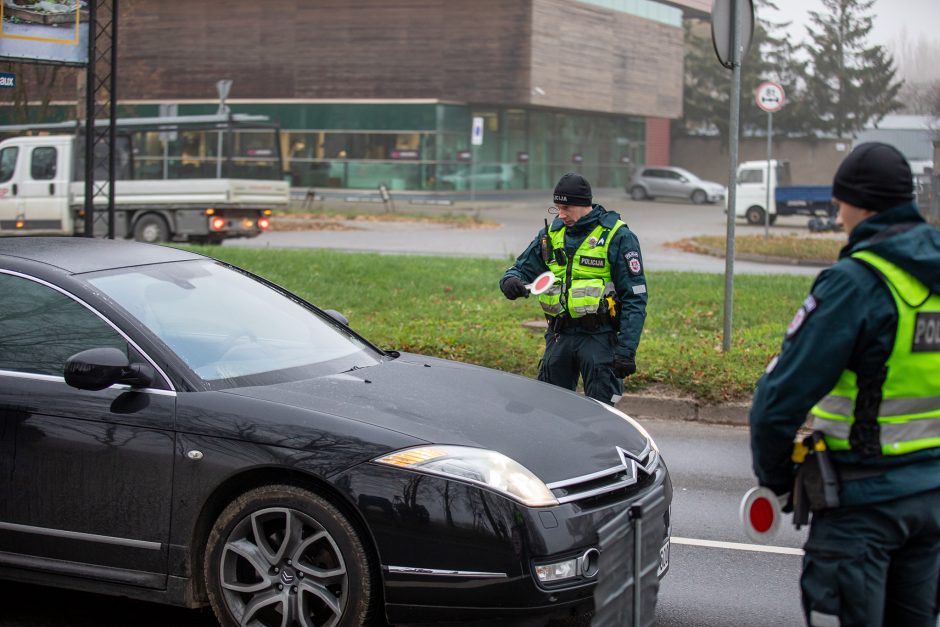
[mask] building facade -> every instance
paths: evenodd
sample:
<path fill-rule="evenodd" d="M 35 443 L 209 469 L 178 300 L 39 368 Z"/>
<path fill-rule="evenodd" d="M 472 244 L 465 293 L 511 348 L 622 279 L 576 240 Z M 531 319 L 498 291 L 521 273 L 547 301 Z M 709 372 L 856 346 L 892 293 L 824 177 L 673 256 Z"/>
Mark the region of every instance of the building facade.
<path fill-rule="evenodd" d="M 215 85 L 221 78 L 234 81 L 226 103 L 233 112 L 268 115 L 284 129 L 280 148 L 294 187 L 372 189 L 383 183 L 391 189 L 421 191 L 547 188 L 564 172 L 578 169 L 598 187 L 624 186 L 636 164 L 669 162 L 669 119 L 682 116 L 683 14 L 701 14 L 705 0 L 408 0 L 230 0 L 222 4 L 205 0 L 122 0 L 119 28 L 118 100 L 123 115 L 153 115 L 173 109 L 181 115 L 216 112 L 219 106 Z M 139 158 L 171 160 L 170 167 L 211 157 L 215 140 L 210 132 L 146 143 Z M 471 144 L 473 118 L 482 118 L 482 145 Z"/>

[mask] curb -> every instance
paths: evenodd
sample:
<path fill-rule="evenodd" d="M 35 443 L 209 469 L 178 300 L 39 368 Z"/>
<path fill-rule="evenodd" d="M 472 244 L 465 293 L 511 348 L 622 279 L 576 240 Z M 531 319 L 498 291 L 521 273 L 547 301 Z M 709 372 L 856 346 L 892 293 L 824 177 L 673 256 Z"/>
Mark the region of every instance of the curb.
<path fill-rule="evenodd" d="M 795 258 L 734 251 L 734 259 L 737 261 L 746 261 L 771 264 L 776 265 L 784 265 L 818 267 L 827 267 L 832 265 L 834 261 L 809 258 Z M 693 247 L 697 249 L 700 254 L 704 254 L 715 257 L 721 258 L 725 258 L 725 252 L 716 250 L 694 242 Z"/>
<path fill-rule="evenodd" d="M 705 423 L 747 426 L 750 407 L 750 403 L 744 402 L 737 403 L 705 404 L 690 398 L 671 398 L 639 394 L 624 394 L 616 404 L 617 408 L 635 418 L 646 419 L 692 421 Z"/>

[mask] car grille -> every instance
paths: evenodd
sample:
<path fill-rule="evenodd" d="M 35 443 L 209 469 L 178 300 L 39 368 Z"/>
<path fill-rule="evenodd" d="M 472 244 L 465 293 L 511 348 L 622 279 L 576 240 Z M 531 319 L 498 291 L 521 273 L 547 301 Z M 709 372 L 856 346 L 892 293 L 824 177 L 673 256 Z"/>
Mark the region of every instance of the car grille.
<path fill-rule="evenodd" d="M 615 447 L 620 459 L 618 464 L 607 469 L 581 476 L 547 484 L 559 503 L 577 503 L 583 506 L 592 506 L 626 498 L 652 481 L 655 470 L 659 463 L 659 453 L 648 443 L 640 454 L 634 454 L 619 447 Z"/>

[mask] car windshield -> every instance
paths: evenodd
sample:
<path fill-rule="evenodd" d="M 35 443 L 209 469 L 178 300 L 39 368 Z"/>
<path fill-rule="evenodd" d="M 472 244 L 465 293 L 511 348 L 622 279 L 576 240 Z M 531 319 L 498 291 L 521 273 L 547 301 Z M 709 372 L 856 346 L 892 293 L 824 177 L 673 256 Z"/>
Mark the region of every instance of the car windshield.
<path fill-rule="evenodd" d="M 108 271 L 87 275 L 88 282 L 116 302 L 157 336 L 171 349 L 204 381 L 225 383 L 214 387 L 261 384 L 333 373 L 376 364 L 380 357 L 373 348 L 326 317 L 247 275 L 210 260 L 150 265 Z"/>

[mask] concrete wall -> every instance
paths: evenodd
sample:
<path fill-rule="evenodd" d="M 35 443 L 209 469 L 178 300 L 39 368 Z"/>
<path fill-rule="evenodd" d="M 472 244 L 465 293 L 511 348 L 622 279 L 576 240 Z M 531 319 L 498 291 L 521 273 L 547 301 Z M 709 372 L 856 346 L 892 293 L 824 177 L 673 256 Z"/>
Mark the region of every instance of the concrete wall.
<path fill-rule="evenodd" d="M 838 166 L 851 149 L 851 141 L 823 139 L 775 139 L 772 146 L 774 159 L 789 161 L 793 184 L 818 185 L 830 185 Z M 721 147 L 719 138 L 685 137 L 673 137 L 671 151 L 671 165 L 684 167 L 702 178 L 728 184 L 730 155 L 727 146 Z M 739 145 L 739 161 L 766 160 L 767 147 L 765 138 L 743 138 Z"/>

